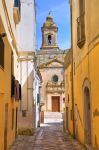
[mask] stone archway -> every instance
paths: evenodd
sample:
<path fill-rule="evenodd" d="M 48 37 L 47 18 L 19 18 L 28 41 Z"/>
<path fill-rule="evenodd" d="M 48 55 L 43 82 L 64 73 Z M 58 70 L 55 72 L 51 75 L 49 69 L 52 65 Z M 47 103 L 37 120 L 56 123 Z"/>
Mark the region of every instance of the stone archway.
<path fill-rule="evenodd" d="M 84 109 L 84 137 L 85 145 L 90 146 L 91 148 L 92 142 L 92 135 L 91 120 L 91 105 L 90 90 L 90 85 L 88 80 L 85 80 L 83 87 L 83 95 Z"/>

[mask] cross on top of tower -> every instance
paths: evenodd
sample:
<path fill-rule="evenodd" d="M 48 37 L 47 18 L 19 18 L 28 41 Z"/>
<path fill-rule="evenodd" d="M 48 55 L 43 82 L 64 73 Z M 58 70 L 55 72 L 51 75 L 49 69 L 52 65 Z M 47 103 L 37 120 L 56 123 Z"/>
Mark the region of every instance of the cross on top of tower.
<path fill-rule="evenodd" d="M 52 13 L 51 9 L 49 12 L 49 15 L 53 14 Z"/>

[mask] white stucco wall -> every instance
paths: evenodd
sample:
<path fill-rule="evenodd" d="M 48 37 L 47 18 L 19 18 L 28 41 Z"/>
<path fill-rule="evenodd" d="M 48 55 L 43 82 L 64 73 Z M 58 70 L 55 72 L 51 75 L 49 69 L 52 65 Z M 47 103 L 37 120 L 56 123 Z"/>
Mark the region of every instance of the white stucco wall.
<path fill-rule="evenodd" d="M 34 2 L 36 1 L 32 0 L 21 0 L 21 21 L 19 27 L 19 35 L 18 33 L 19 39 L 19 49 L 23 51 L 23 50 L 26 51 L 35 51 L 35 47 L 36 45 L 35 43 L 36 39 L 35 41 L 36 35 L 35 31 L 36 25 L 35 8 L 35 4 Z"/>
<path fill-rule="evenodd" d="M 35 127 L 37 128 L 38 127 L 38 123 L 40 120 L 40 103 L 37 103 L 37 94 L 40 94 L 40 90 L 39 89 L 40 85 L 40 81 L 39 77 L 36 72 L 35 70 L 34 76 L 33 89 L 34 89 L 33 93 L 34 101 L 34 105 L 35 109 L 34 107 L 35 111 Z"/>

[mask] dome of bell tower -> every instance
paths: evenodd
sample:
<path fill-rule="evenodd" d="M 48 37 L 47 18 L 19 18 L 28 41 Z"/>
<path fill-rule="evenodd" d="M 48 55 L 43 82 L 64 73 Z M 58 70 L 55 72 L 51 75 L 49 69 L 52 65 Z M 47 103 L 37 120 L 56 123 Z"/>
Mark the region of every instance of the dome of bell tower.
<path fill-rule="evenodd" d="M 43 27 L 56 27 L 55 22 L 53 20 L 53 16 L 51 14 L 50 12 L 46 18 L 46 20 L 44 24 L 43 23 Z"/>
<path fill-rule="evenodd" d="M 42 30 L 42 45 L 41 49 L 47 49 L 58 48 L 57 41 L 57 36 L 58 28 L 55 23 L 52 15 L 51 14 L 50 12 L 46 18 L 46 20 L 43 25 Z"/>

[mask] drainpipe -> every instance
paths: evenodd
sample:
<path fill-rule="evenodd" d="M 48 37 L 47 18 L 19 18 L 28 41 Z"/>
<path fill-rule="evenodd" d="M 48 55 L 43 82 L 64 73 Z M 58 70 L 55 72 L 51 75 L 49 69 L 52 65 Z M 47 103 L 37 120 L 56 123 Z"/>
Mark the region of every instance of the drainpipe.
<path fill-rule="evenodd" d="M 73 136 L 75 139 L 75 118 L 74 113 L 75 115 L 74 106 L 74 84 L 73 71 L 74 70 L 73 63 L 74 63 L 73 60 L 73 35 L 72 22 L 72 0 L 70 0 L 70 13 L 71 27 L 71 49 L 72 53 L 71 51 L 72 55 L 71 66 L 71 73 L 72 83 L 71 88 L 72 86 L 71 90 L 72 88 L 72 109 L 73 123 Z"/>
<path fill-rule="evenodd" d="M 26 63 L 27 71 L 27 112 L 28 110 L 28 89 L 29 91 L 28 86 L 28 59 L 27 61 L 27 65 Z"/>

